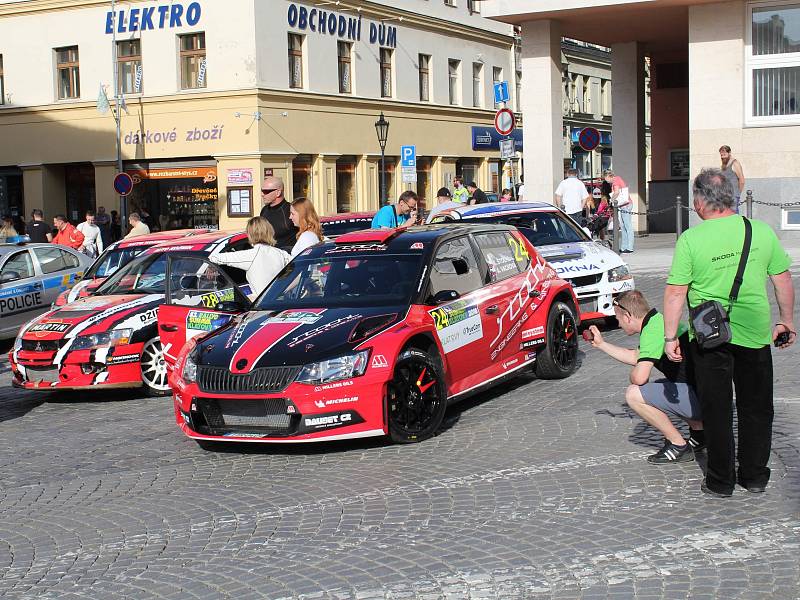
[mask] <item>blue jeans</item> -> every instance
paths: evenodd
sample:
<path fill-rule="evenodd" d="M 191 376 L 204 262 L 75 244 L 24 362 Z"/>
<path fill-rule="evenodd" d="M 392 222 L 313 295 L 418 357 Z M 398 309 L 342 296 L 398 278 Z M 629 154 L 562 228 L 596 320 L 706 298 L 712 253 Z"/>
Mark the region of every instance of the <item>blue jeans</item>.
<path fill-rule="evenodd" d="M 632 219 L 631 212 L 624 209 L 618 211 L 621 232 L 620 241 L 620 251 L 634 251 L 634 233 L 632 225 Z"/>

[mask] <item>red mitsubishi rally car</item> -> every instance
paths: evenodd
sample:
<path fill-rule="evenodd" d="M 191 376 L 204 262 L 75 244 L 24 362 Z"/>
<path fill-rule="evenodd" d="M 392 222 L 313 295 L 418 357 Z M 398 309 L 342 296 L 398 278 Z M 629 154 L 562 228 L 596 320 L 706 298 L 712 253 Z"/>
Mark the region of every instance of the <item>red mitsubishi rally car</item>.
<path fill-rule="evenodd" d="M 388 435 L 397 442 L 418 442 L 436 433 L 448 403 L 531 367 L 542 378 L 567 378 L 576 367 L 578 312 L 574 291 L 539 255 L 514 227 L 498 225 L 448 224 L 350 233 L 304 251 L 284 268 L 251 307 L 239 293 L 211 309 L 203 305 L 200 293 L 172 286 L 158 316 L 161 339 L 173 349 L 183 346 L 168 377 L 174 392 L 175 417 L 182 431 L 206 448 L 218 441 L 297 442 Z M 223 292 L 233 287 L 212 264 L 199 265 L 195 277 L 218 281 Z"/>
<path fill-rule="evenodd" d="M 43 314 L 22 327 L 10 354 L 14 386 L 39 391 L 136 387 L 144 386 L 150 394 L 165 395 L 169 393 L 162 344 L 159 338 L 156 321 L 158 308 L 164 301 L 167 272 L 167 257 L 176 252 L 205 256 L 217 253 L 250 248 L 246 234 L 215 232 L 170 241 L 150 248 L 113 274 L 92 294 Z M 214 306 L 228 295 L 233 299 L 233 290 L 225 292 L 203 292 L 201 301 L 207 306 Z M 173 273 L 185 285 L 201 288 L 213 285 L 208 279 L 184 278 L 178 273 L 179 263 Z M 229 279 L 248 293 L 244 271 L 231 268 Z M 186 268 L 193 269 L 195 264 L 190 262 Z"/>

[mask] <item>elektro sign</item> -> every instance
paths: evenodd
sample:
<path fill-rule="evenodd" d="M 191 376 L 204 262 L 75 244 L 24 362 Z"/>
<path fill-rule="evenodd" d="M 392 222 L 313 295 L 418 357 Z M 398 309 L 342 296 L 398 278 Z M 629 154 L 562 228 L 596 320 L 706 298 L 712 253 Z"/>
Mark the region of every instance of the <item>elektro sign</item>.
<path fill-rule="evenodd" d="M 202 10 L 199 2 L 192 2 L 185 7 L 178 3 L 173 3 L 157 6 L 123 9 L 116 11 L 116 20 L 114 13 L 109 11 L 106 16 L 106 34 L 113 34 L 115 23 L 117 33 L 123 33 L 180 27 L 197 25 L 200 20 Z"/>
<path fill-rule="evenodd" d="M 329 35 L 353 41 L 362 41 L 362 19 L 360 15 L 356 17 L 346 16 L 330 11 L 314 8 L 309 9 L 304 6 L 290 3 L 288 7 L 287 21 L 290 27 L 299 29 L 303 31 L 309 30 L 321 35 Z M 396 48 L 397 29 L 393 26 L 388 26 L 383 24 L 369 23 L 368 32 L 369 43 L 391 48 Z"/>

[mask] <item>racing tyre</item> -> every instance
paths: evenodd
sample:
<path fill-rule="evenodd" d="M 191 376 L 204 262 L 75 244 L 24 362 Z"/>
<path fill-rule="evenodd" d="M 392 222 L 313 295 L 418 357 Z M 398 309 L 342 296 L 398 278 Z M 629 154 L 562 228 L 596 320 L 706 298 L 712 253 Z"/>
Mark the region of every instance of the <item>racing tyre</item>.
<path fill-rule="evenodd" d="M 160 339 L 157 337 L 148 341 L 144 346 L 140 361 L 142 382 L 145 389 L 150 395 L 161 396 L 169 395 L 171 391 L 167 381 L 167 370 Z"/>
<path fill-rule="evenodd" d="M 562 302 L 556 302 L 551 306 L 548 316 L 546 346 L 537 357 L 535 370 L 538 378 L 545 379 L 557 379 L 566 378 L 574 372 L 577 363 L 578 343 L 578 334 L 573 308 Z"/>
<path fill-rule="evenodd" d="M 426 353 L 415 349 L 401 353 L 394 370 L 394 376 L 388 386 L 387 408 L 389 433 L 392 440 L 398 443 L 410 443 L 422 441 L 434 435 L 443 420 L 446 409 L 446 385 L 441 367 L 438 361 Z"/>

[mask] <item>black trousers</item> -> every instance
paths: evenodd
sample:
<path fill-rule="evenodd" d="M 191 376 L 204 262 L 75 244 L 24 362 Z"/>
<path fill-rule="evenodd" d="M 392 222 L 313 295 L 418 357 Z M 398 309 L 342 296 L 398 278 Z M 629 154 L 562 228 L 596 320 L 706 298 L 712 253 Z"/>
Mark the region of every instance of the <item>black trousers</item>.
<path fill-rule="evenodd" d="M 770 345 L 755 349 L 729 344 L 703 352 L 693 340 L 691 349 L 696 379 L 696 389 L 701 403 L 708 455 L 706 478 L 706 486 L 712 490 L 723 493 L 732 492 L 737 481 L 746 487 L 767 484 L 770 474 L 767 464 L 771 449 L 773 413 L 773 371 Z M 738 422 L 738 451 L 737 455 L 733 431 L 733 387 L 735 387 Z M 738 474 L 735 469 L 735 455 L 739 462 Z"/>

